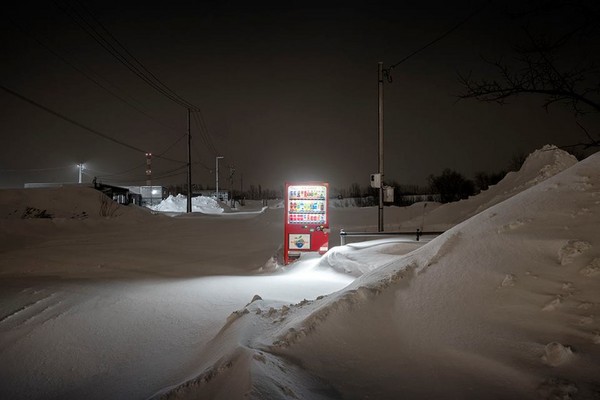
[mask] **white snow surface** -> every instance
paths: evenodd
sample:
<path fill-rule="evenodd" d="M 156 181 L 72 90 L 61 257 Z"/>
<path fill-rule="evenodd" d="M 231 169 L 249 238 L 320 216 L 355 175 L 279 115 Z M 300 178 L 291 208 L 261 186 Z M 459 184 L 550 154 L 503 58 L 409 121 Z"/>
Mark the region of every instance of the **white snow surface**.
<path fill-rule="evenodd" d="M 187 212 L 187 196 L 180 194 L 176 196 L 169 195 L 167 199 L 165 199 L 158 204 L 148 207 L 155 211 Z M 192 197 L 191 207 L 192 205 L 192 212 L 200 212 L 208 214 L 222 213 L 224 210 L 214 198 L 203 196 Z"/>
<path fill-rule="evenodd" d="M 249 202 L 243 209 L 166 215 L 131 206 L 115 206 L 90 188 L 0 190 L 0 399 L 126 399 L 400 399 L 595 399 L 600 389 L 600 152 L 578 163 L 563 151 L 547 146 L 531 154 L 521 169 L 480 195 L 458 203 L 385 209 L 386 230 L 417 228 L 447 230 L 440 236 L 415 242 L 401 236 L 364 240 L 332 248 L 325 256 L 307 255 L 285 268 L 278 263 L 283 238 L 281 202 L 272 202 L 267 209 Z M 331 208 L 332 243 L 338 230 L 374 230 L 377 224 L 377 209 Z"/>

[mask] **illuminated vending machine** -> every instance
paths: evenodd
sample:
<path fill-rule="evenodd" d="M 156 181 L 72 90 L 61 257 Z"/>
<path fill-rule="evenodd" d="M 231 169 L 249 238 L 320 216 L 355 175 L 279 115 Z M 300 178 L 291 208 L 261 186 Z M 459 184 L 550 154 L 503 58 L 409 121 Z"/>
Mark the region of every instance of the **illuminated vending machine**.
<path fill-rule="evenodd" d="M 302 252 L 318 252 L 323 255 L 328 249 L 329 227 L 328 202 L 328 183 L 320 182 L 300 182 L 298 183 L 286 183 L 285 192 L 284 261 L 286 265 L 295 259 L 299 258 Z"/>

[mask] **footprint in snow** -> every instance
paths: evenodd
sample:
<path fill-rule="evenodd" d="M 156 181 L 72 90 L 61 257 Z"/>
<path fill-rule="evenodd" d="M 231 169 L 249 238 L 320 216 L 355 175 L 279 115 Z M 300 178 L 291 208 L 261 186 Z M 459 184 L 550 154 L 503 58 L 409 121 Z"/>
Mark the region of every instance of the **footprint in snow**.
<path fill-rule="evenodd" d="M 584 192 L 590 190 L 592 187 L 592 185 L 586 182 L 578 182 L 573 184 L 573 188 L 574 190 Z"/>
<path fill-rule="evenodd" d="M 590 243 L 585 241 L 579 240 L 570 240 L 559 249 L 558 256 L 558 260 L 562 266 L 567 265 L 572 263 L 574 258 L 581 254 L 592 247 Z"/>
<path fill-rule="evenodd" d="M 531 222 L 531 219 L 518 219 L 514 221 L 513 221 L 508 224 L 502 226 L 498 229 L 498 233 L 502 233 L 508 231 L 514 230 L 519 228 L 524 225 Z"/>
<path fill-rule="evenodd" d="M 538 394 L 541 399 L 562 399 L 566 400 L 570 399 L 577 394 L 578 390 L 576 385 L 568 381 L 556 378 L 549 378 L 542 383 L 537 389 Z"/>
<path fill-rule="evenodd" d="M 577 307 L 578 309 L 587 310 L 591 309 L 594 305 L 593 303 L 587 302 L 581 302 Z"/>
<path fill-rule="evenodd" d="M 592 277 L 600 275 L 600 258 L 594 258 L 586 267 L 579 271 L 583 275 L 588 277 Z"/>
<path fill-rule="evenodd" d="M 542 361 L 548 365 L 555 367 L 559 366 L 569 361 L 572 357 L 573 353 L 570 347 L 562 345 L 561 343 L 555 342 L 551 342 L 544 347 L 544 353 L 542 357 Z"/>
<path fill-rule="evenodd" d="M 516 281 L 516 276 L 512 274 L 507 274 L 500 285 L 500 287 L 511 287 L 515 285 Z"/>
<path fill-rule="evenodd" d="M 576 290 L 572 282 L 564 282 L 562 286 L 562 290 L 566 292 L 570 295 L 572 295 L 574 294 Z"/>
<path fill-rule="evenodd" d="M 553 311 L 562 303 L 562 299 L 561 296 L 558 296 L 552 300 L 545 305 L 542 309 L 542 311 Z"/>

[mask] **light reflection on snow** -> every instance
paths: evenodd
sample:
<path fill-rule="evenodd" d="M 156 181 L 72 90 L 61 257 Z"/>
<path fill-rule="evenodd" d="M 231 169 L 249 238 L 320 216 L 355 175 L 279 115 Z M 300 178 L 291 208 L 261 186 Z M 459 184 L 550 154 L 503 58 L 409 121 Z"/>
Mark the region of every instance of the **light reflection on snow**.
<path fill-rule="evenodd" d="M 187 282 L 209 297 L 218 296 L 220 300 L 227 299 L 227 301 L 242 306 L 247 303 L 257 294 L 265 299 L 296 303 L 305 299 L 313 299 L 319 296 L 329 294 L 344 288 L 353 281 L 355 277 L 337 272 L 329 268 L 319 266 L 320 256 L 304 255 L 301 259 L 270 274 L 265 274 L 249 276 L 218 276 L 197 278 Z"/>
<path fill-rule="evenodd" d="M 353 281 L 355 277 L 345 274 L 337 272 L 331 268 L 320 266 L 321 257 L 313 254 L 304 254 L 300 260 L 285 268 L 283 275 L 287 278 L 294 280 L 316 281 L 319 282 L 326 281 L 334 284 L 338 283 L 344 287 Z"/>

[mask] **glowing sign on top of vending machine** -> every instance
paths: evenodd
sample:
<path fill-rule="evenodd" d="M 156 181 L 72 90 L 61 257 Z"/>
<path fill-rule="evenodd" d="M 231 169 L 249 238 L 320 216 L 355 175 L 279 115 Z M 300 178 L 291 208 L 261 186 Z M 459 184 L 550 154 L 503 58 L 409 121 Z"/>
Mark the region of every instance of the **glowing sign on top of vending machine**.
<path fill-rule="evenodd" d="M 284 259 L 285 264 L 289 264 L 293 260 L 299 258 L 302 252 L 318 252 L 323 255 L 328 249 L 329 226 L 328 203 L 328 184 L 324 182 L 297 182 L 285 184 L 285 194 Z"/>

